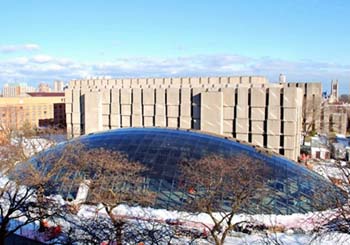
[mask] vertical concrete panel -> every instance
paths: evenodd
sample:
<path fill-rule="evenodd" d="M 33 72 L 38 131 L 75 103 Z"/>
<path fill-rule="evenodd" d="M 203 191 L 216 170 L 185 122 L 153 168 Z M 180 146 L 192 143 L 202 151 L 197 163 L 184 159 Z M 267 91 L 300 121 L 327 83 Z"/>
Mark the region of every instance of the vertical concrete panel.
<path fill-rule="evenodd" d="M 159 116 L 165 116 L 166 114 L 166 106 L 162 104 L 156 104 L 155 108 L 156 110 L 156 115 Z"/>
<path fill-rule="evenodd" d="M 111 102 L 111 95 L 110 97 L 111 92 L 110 89 L 101 89 L 102 100 L 102 104 L 110 104 Z"/>
<path fill-rule="evenodd" d="M 280 99 L 281 92 L 281 88 L 274 87 L 270 87 L 268 90 L 269 95 L 268 96 L 269 99 L 268 104 L 270 106 L 281 106 Z"/>
<path fill-rule="evenodd" d="M 268 135 L 267 138 L 267 148 L 278 149 L 279 149 L 280 145 L 280 136 L 270 135 Z"/>
<path fill-rule="evenodd" d="M 201 121 L 200 126 L 201 130 L 218 134 L 222 134 L 223 132 L 223 93 L 221 92 L 203 92 L 205 93 L 201 93 Z"/>
<path fill-rule="evenodd" d="M 142 119 L 142 115 L 139 115 L 133 114 L 131 118 L 132 122 L 132 127 L 141 127 L 143 126 Z"/>
<path fill-rule="evenodd" d="M 159 88 L 157 89 L 156 90 L 156 104 L 163 105 L 165 105 L 165 89 L 163 88 Z"/>
<path fill-rule="evenodd" d="M 154 123 L 154 117 L 144 117 L 143 119 L 144 125 L 142 126 L 147 127 L 151 127 L 155 126 Z"/>
<path fill-rule="evenodd" d="M 155 126 L 158 127 L 166 127 L 166 123 L 165 112 L 164 115 L 156 115 L 155 118 Z"/>
<path fill-rule="evenodd" d="M 180 109 L 178 105 L 167 105 L 167 117 L 178 117 L 180 116 L 180 112 L 179 108 Z"/>
<path fill-rule="evenodd" d="M 167 120 L 167 127 L 172 128 L 179 128 L 179 119 L 177 118 L 172 118 L 168 117 L 166 118 Z"/>
<path fill-rule="evenodd" d="M 260 134 L 253 134 L 252 137 L 252 144 L 255 145 L 262 147 L 264 146 L 264 136 Z"/>
<path fill-rule="evenodd" d="M 265 133 L 264 126 L 264 121 L 251 121 L 251 133 L 254 134 L 259 134 L 261 135 Z"/>
<path fill-rule="evenodd" d="M 155 103 L 155 90 L 152 88 L 147 88 L 143 89 L 143 104 L 146 105 L 154 105 Z"/>
<path fill-rule="evenodd" d="M 132 104 L 132 100 L 131 89 L 128 89 L 124 88 L 120 90 L 121 104 L 127 105 L 131 105 Z"/>
<path fill-rule="evenodd" d="M 246 119 L 239 118 L 235 119 L 235 128 L 237 135 L 238 133 L 241 134 L 248 134 L 249 132 L 249 120 L 247 119 Z"/>
<path fill-rule="evenodd" d="M 265 107 L 266 103 L 266 90 L 263 88 L 258 88 L 254 87 L 250 89 L 251 97 L 251 106 L 254 107 Z"/>
<path fill-rule="evenodd" d="M 133 88 L 132 91 L 132 115 L 141 115 L 142 113 L 142 103 L 141 105 L 142 100 L 141 89 L 139 88 Z M 133 118 L 132 120 L 134 120 Z M 135 120 L 137 120 L 136 118 Z"/>
<path fill-rule="evenodd" d="M 111 114 L 110 119 L 111 128 L 113 129 L 120 128 L 121 126 L 121 116 L 118 114 Z"/>
<path fill-rule="evenodd" d="M 244 106 L 248 106 L 248 88 L 246 87 L 241 87 L 241 86 L 237 88 L 237 105 Z"/>
<path fill-rule="evenodd" d="M 303 96 L 303 92 L 301 88 L 290 88 L 292 87 L 286 88 L 287 87 L 283 88 L 283 107 L 297 107 L 300 105 L 302 105 Z"/>
<path fill-rule="evenodd" d="M 131 127 L 131 118 L 130 116 L 126 116 L 122 115 L 121 118 L 121 125 L 123 128 L 126 127 Z"/>
<path fill-rule="evenodd" d="M 66 89 L 65 92 L 65 102 L 71 104 L 73 103 L 73 94 L 72 89 Z"/>
<path fill-rule="evenodd" d="M 227 133 L 232 134 L 232 133 L 234 130 L 234 120 L 229 120 L 225 119 L 227 120 L 224 119 L 223 124 L 223 129 L 224 133 Z"/>
<path fill-rule="evenodd" d="M 154 109 L 154 105 L 143 105 L 143 114 L 144 116 L 153 117 L 155 114 Z M 156 115 L 160 115 L 163 113 L 159 112 L 161 113 Z M 164 109 L 164 106 L 163 107 Z M 164 113 L 163 114 L 164 116 Z"/>
<path fill-rule="evenodd" d="M 185 116 L 181 116 L 180 119 L 180 128 L 185 129 L 190 129 L 191 127 L 191 117 Z"/>
<path fill-rule="evenodd" d="M 101 94 L 98 92 L 89 92 L 91 93 L 86 93 L 84 96 L 84 116 L 85 134 L 101 131 L 103 130 L 102 108 L 102 101 Z"/>
<path fill-rule="evenodd" d="M 279 106 L 268 106 L 267 109 L 268 113 L 267 116 L 268 120 L 280 120 L 281 116 L 281 107 Z"/>
<path fill-rule="evenodd" d="M 73 112 L 78 113 L 80 113 L 80 90 L 73 90 L 72 97 L 73 101 L 72 102 L 72 106 Z"/>
<path fill-rule="evenodd" d="M 111 113 L 114 114 L 120 114 L 120 98 L 119 89 L 112 89 L 111 92 Z"/>
<path fill-rule="evenodd" d="M 263 107 L 251 107 L 251 120 L 258 120 L 262 121 L 265 120 L 265 108 Z"/>
<path fill-rule="evenodd" d="M 233 107 L 235 104 L 235 89 L 233 88 L 224 88 L 222 89 L 223 95 L 223 100 L 224 106 L 231 107 Z"/>
<path fill-rule="evenodd" d="M 121 115 L 130 116 L 131 116 L 132 112 L 131 114 L 131 105 L 126 105 L 122 104 L 121 107 Z"/>
<path fill-rule="evenodd" d="M 246 133 L 236 133 L 236 139 L 240 141 L 248 142 L 248 134 Z"/>
<path fill-rule="evenodd" d="M 267 132 L 265 132 L 269 135 L 280 135 L 281 129 L 281 121 L 279 120 L 267 120 Z"/>
<path fill-rule="evenodd" d="M 228 119 L 232 120 L 235 119 L 234 114 L 234 107 L 223 107 L 223 119 Z"/>
<path fill-rule="evenodd" d="M 167 99 L 166 104 L 169 105 L 179 105 L 180 103 L 180 96 L 179 92 L 180 90 L 176 88 L 168 88 L 166 92 L 167 94 L 166 93 Z"/>

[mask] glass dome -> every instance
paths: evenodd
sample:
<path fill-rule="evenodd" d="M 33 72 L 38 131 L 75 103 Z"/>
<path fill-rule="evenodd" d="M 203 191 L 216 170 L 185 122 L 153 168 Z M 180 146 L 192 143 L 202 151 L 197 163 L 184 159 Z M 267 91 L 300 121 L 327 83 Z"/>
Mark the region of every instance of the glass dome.
<path fill-rule="evenodd" d="M 339 189 L 319 175 L 281 156 L 258 150 L 255 147 L 237 142 L 229 138 L 220 137 L 195 131 L 186 130 L 155 128 L 126 128 L 87 135 L 73 140 L 78 140 L 89 148 L 103 148 L 122 152 L 126 154 L 131 161 L 137 161 L 145 165 L 151 170 L 148 178 L 148 188 L 157 193 L 156 207 L 162 208 L 182 210 L 184 198 L 186 194 L 178 190 L 179 164 L 184 159 L 198 159 L 211 154 L 219 154 L 225 156 L 244 154 L 264 162 L 273 170 L 270 176 L 266 176 L 268 180 L 269 195 L 265 196 L 260 206 L 253 205 L 242 212 L 251 213 L 266 213 L 283 214 L 302 213 L 335 207 L 336 203 L 333 195 L 325 196 L 324 189 L 332 190 L 336 193 L 340 193 Z"/>

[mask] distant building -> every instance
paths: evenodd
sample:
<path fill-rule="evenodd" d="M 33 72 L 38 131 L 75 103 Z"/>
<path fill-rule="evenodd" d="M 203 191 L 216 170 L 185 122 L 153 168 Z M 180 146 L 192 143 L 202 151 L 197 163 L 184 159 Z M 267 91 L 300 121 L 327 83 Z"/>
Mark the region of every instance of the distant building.
<path fill-rule="evenodd" d="M 6 83 L 8 84 L 4 84 L 2 93 L 3 97 L 14 97 L 27 96 L 26 92 L 35 92 L 35 88 L 27 85 L 26 83 Z"/>
<path fill-rule="evenodd" d="M 63 92 L 64 88 L 64 82 L 62 81 L 55 80 L 54 83 L 54 87 L 53 92 Z"/>
<path fill-rule="evenodd" d="M 333 103 L 338 102 L 338 97 L 339 99 L 338 90 L 339 90 L 338 85 L 338 80 L 332 80 L 331 85 L 331 93 L 329 99 L 329 103 Z"/>
<path fill-rule="evenodd" d="M 46 93 L 51 92 L 51 89 L 49 85 L 45 83 L 40 83 L 39 85 L 38 92 L 42 92 Z"/>
<path fill-rule="evenodd" d="M 328 103 L 324 103 L 322 107 L 321 122 L 321 133 L 328 134 L 332 133 L 335 134 L 339 134 L 346 135 L 350 116 L 350 104 L 338 104 L 334 103 L 332 104 Z"/>
<path fill-rule="evenodd" d="M 286 76 L 284 74 L 280 74 L 279 77 L 279 83 L 286 83 Z"/>
<path fill-rule="evenodd" d="M 303 106 L 302 111 L 302 128 L 303 132 L 308 133 L 312 131 L 319 132 L 321 125 L 320 117 L 321 118 L 322 91 L 322 86 L 321 82 L 289 82 L 287 83 L 279 83 L 285 87 L 297 87 L 303 89 L 303 95 L 302 102 Z"/>
<path fill-rule="evenodd" d="M 39 127 L 39 120 L 54 120 L 54 104 L 59 103 L 64 103 L 64 93 L 52 93 L 48 94 L 40 93 L 28 93 L 26 97 L 6 97 L 0 98 L 0 126 L 8 128 L 13 128 L 17 129 L 23 126 L 24 123 L 28 123 L 34 127 Z"/>

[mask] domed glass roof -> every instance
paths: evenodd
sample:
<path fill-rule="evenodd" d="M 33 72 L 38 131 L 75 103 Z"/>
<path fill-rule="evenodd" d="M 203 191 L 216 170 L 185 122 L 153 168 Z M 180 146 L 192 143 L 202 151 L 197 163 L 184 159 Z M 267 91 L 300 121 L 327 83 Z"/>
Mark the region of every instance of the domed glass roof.
<path fill-rule="evenodd" d="M 254 205 L 243 211 L 250 213 L 271 213 L 280 214 L 303 213 L 328 208 L 336 206 L 332 196 L 327 197 L 323 192 L 326 188 L 338 192 L 338 188 L 319 175 L 281 156 L 258 150 L 252 146 L 240 143 L 228 138 L 211 135 L 200 132 L 173 129 L 151 128 L 129 128 L 107 131 L 83 136 L 77 139 L 89 148 L 104 148 L 121 152 L 126 154 L 130 160 L 139 162 L 147 166 L 150 170 L 148 187 L 157 193 L 157 200 L 156 207 L 181 210 L 185 194 L 177 190 L 179 169 L 179 163 L 186 159 L 198 159 L 211 154 L 217 154 L 225 156 L 231 156 L 237 154 L 245 154 L 253 158 L 265 162 L 273 171 L 270 176 L 266 176 L 269 180 L 268 188 L 272 191 L 264 199 L 263 204 L 258 206 Z"/>

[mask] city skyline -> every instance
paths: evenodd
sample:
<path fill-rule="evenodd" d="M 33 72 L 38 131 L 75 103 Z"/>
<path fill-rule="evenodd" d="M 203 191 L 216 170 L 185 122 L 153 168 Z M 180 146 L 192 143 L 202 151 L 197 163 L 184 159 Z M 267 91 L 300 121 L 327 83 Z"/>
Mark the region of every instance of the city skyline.
<path fill-rule="evenodd" d="M 340 94 L 349 93 L 350 71 L 350 59 L 346 54 L 350 53 L 349 41 L 350 35 L 345 32 L 350 23 L 346 16 L 350 4 L 346 1 L 282 1 L 258 1 L 240 2 L 222 1 L 218 4 L 209 1 L 193 2 L 178 1 L 173 3 L 157 1 L 134 1 L 130 3 L 118 3 L 109 0 L 103 4 L 81 1 L 63 1 L 57 2 L 28 1 L 24 2 L 2 2 L 0 19 L 2 36 L 0 43 L 0 87 L 9 82 L 20 81 L 36 86 L 40 83 L 52 83 L 54 79 L 65 81 L 93 76 L 130 77 L 245 75 L 264 75 L 271 81 L 277 81 L 280 73 L 286 74 L 288 81 L 322 81 L 324 90 L 329 90 L 331 79 L 339 79 Z"/>

